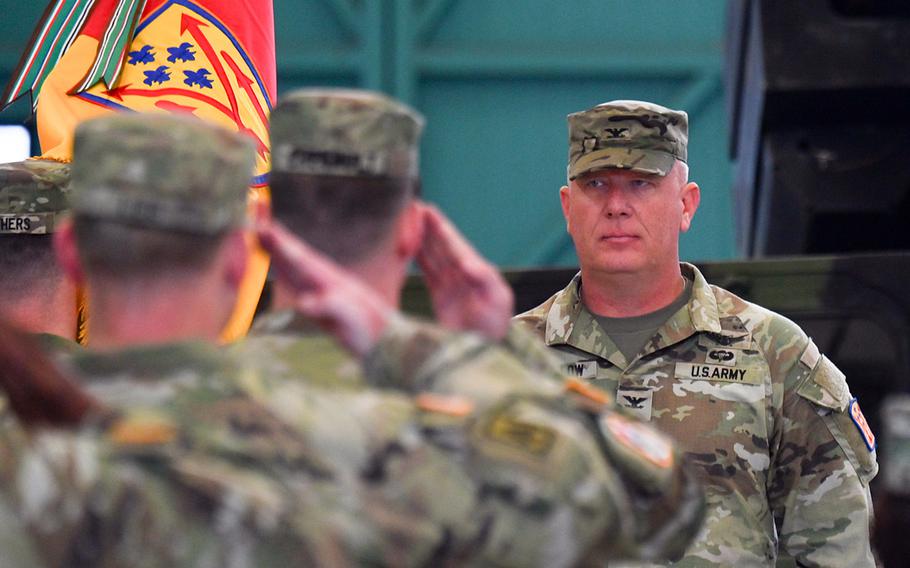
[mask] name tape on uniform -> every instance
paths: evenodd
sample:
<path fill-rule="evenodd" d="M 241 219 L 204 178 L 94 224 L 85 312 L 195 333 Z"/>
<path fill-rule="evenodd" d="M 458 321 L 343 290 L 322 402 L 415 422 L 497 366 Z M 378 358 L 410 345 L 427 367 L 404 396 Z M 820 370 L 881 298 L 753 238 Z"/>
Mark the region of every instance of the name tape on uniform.
<path fill-rule="evenodd" d="M 577 361 L 566 364 L 566 373 L 570 376 L 585 379 L 591 379 L 596 378 L 597 374 L 598 364 L 596 360 L 585 360 L 583 361 Z"/>
<path fill-rule="evenodd" d="M 752 369 L 707 364 L 685 363 L 676 363 L 675 368 L 675 377 L 679 379 L 720 381 L 744 384 L 761 384 L 761 376 Z"/>

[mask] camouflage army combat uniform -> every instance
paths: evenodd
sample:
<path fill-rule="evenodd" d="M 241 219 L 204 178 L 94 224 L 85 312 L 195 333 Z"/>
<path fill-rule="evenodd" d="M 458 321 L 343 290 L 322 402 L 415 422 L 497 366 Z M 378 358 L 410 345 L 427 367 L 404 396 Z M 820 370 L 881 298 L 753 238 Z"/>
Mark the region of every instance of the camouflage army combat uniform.
<path fill-rule="evenodd" d="M 873 438 L 843 376 L 793 322 L 709 284 L 691 264 L 678 265 L 686 288 L 662 310 L 637 317 L 601 318 L 583 300 L 588 294 L 595 303 L 619 297 L 609 286 L 635 286 L 634 279 L 648 279 L 667 287 L 682 283 L 676 277 L 679 233 L 689 229 L 700 198 L 699 186 L 687 180 L 688 114 L 643 101 L 617 100 L 569 115 L 568 185 L 559 191 L 568 228 L 579 254 L 580 274 L 545 303 L 517 317 L 561 358 L 566 372 L 615 394 L 617 403 L 675 439 L 707 489 L 708 514 L 705 526 L 679 565 L 686 566 L 770 566 L 778 556 L 801 566 L 871 566 L 870 536 L 871 506 L 868 484 L 877 471 Z M 611 239 L 615 234 L 632 236 L 627 242 Z M 632 289 L 621 292 L 641 302 Z"/>
<path fill-rule="evenodd" d="M 665 449 L 649 429 L 635 432 L 655 445 L 645 450 L 628 441 L 633 423 L 614 414 L 600 392 L 564 395 L 562 382 L 538 373 L 515 356 L 522 343 L 511 336 L 504 349 L 472 335 L 450 335 L 437 328 L 401 318 L 394 327 L 413 331 L 388 336 L 361 368 L 307 324 L 287 312 L 275 312 L 260 320 L 242 346 L 245 361 L 257 361 L 267 375 L 287 385 L 315 382 L 362 392 L 375 392 L 376 386 L 405 393 L 415 403 L 417 424 L 430 443 L 460 463 L 480 498 L 469 525 L 450 529 L 455 549 L 468 541 L 472 554 L 444 556 L 479 565 L 551 566 L 612 557 L 653 557 L 673 554 L 697 525 L 699 507 L 681 473 L 668 474 Z M 304 90 L 287 95 L 271 113 L 273 153 L 273 197 L 278 208 L 283 192 L 306 191 L 306 185 L 291 183 L 295 176 L 414 179 L 417 175 L 417 144 L 423 120 L 413 110 L 373 92 L 334 90 Z M 457 478 L 444 474 L 437 477 L 438 489 L 430 482 L 423 497 L 429 520 L 467 499 L 455 499 L 446 486 Z M 417 464 L 410 470 L 395 469 L 417 478 L 435 473 Z M 339 429 L 339 419 L 321 427 Z M 485 526 L 481 537 L 469 527 Z M 649 492 L 656 501 L 646 504 Z"/>
<path fill-rule="evenodd" d="M 31 159 L 20 162 L 0 164 L 0 235 L 19 234 L 46 235 L 52 233 L 68 210 L 67 196 L 69 189 L 69 164 L 39 159 Z"/>
<path fill-rule="evenodd" d="M 519 316 L 563 361 L 567 373 L 582 378 L 616 395 L 618 403 L 672 436 L 686 453 L 707 489 L 708 515 L 704 529 L 687 552 L 682 566 L 772 566 L 779 550 L 782 556 L 792 555 L 803 566 L 873 566 L 869 545 L 869 481 L 877 472 L 876 456 L 850 414 L 861 416 L 842 373 L 818 351 L 814 343 L 792 322 L 708 283 L 693 265 L 682 265 L 683 274 L 693 282 L 690 302 L 670 318 L 632 361 L 627 361 L 579 298 L 580 276 L 540 306 Z"/>
<path fill-rule="evenodd" d="M 132 349 L 108 355 L 77 353 L 69 365 L 100 399 L 118 408 L 117 415 L 101 417 L 77 434 L 42 430 L 26 438 L 19 430 L 7 430 L 0 445 L 0 542 L 17 542 L 17 547 L 4 550 L 4 566 L 242 566 L 341 565 L 328 528 L 344 519 L 343 525 L 356 527 L 363 516 L 346 513 L 345 504 L 360 497 L 340 493 L 343 487 L 326 484 L 321 462 L 292 431 L 246 394 L 235 364 L 206 344 L 189 343 Z M 322 535 L 305 524 L 310 519 L 324 519 Z"/>
<path fill-rule="evenodd" d="M 699 526 L 703 500 L 667 440 L 644 427 L 605 410 L 602 395 L 580 388 L 567 398 L 552 382 L 515 378 L 516 362 L 483 356 L 490 374 L 466 373 L 476 389 L 461 396 L 430 386 L 381 391 L 350 381 L 327 382 L 323 371 L 341 358 L 305 359 L 320 366 L 308 382 L 308 369 L 269 366 L 200 343 L 173 343 L 108 351 L 71 353 L 62 364 L 116 415 L 101 417 L 76 438 L 51 434 L 29 440 L 13 430 L 3 439 L 0 502 L 0 542 L 13 542 L 26 533 L 37 545 L 8 561 L 22 565 L 38 556 L 50 565 L 325 566 L 354 565 L 568 565 L 581 560 L 625 555 L 648 558 L 678 553 Z M 226 173 L 228 166 L 240 168 L 246 158 L 213 170 L 193 168 L 193 149 L 218 147 L 186 123 L 156 130 L 140 117 L 116 117 L 85 125 L 76 133 L 75 213 L 135 224 L 154 230 L 211 233 L 238 221 L 245 177 Z M 463 336 L 437 336 L 397 319 L 376 347 L 365 377 L 381 376 L 389 386 L 414 384 L 400 369 L 438 369 L 427 376 L 437 376 L 476 351 Z M 169 143 L 142 147 L 151 130 Z M 95 153 L 114 157 L 108 162 L 78 161 Z M 191 193 L 200 184 L 210 193 Z M 525 392 L 511 392 L 522 381 Z"/>
<path fill-rule="evenodd" d="M 562 566 L 585 560 L 625 556 L 652 558 L 680 552 L 697 529 L 702 512 L 699 492 L 679 467 L 678 457 L 665 439 L 636 423 L 607 411 L 600 394 L 577 385 L 567 398 L 561 389 L 532 377 L 522 378 L 518 360 L 504 358 L 479 338 L 447 334 L 403 321 L 391 327 L 368 360 L 368 380 L 398 388 L 396 392 L 342 385 L 334 388 L 270 375 L 204 343 L 180 343 L 127 349 L 105 354 L 77 352 L 64 365 L 117 414 L 101 417 L 74 437 L 51 432 L 25 439 L 19 430 L 5 432 L 0 444 L 0 542 L 19 542 L 4 559 L 12 565 L 47 565 L 198 566 L 373 565 L 412 566 L 459 565 Z"/>

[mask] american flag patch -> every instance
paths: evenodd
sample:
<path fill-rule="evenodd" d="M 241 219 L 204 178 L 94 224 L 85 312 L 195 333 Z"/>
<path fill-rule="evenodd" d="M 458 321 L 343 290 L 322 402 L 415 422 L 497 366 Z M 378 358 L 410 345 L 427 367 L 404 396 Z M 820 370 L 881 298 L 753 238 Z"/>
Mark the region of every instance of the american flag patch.
<path fill-rule="evenodd" d="M 857 399 L 853 398 L 850 402 L 848 408 L 850 416 L 860 433 L 863 439 L 865 444 L 870 452 L 875 451 L 877 446 L 876 439 L 861 410 Z"/>

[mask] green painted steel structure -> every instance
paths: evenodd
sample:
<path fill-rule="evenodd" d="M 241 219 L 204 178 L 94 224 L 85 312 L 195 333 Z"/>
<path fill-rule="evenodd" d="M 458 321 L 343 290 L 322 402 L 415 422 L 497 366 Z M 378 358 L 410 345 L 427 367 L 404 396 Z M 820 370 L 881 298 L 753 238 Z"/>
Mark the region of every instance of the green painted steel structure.
<path fill-rule="evenodd" d="M 275 0 L 279 91 L 314 84 L 380 89 L 415 106 L 427 116 L 428 125 L 422 150 L 425 196 L 448 212 L 485 254 L 501 266 L 520 267 L 575 264 L 575 257 L 560 214 L 557 191 L 565 179 L 566 147 L 565 114 L 611 99 L 639 97 L 689 111 L 691 122 L 690 162 L 693 179 L 702 186 L 703 200 L 693 230 L 683 238 L 682 257 L 699 260 L 729 259 L 734 254 L 730 194 L 731 170 L 726 150 L 727 130 L 721 76 L 725 0 Z M 8 77 L 43 3 L 1 0 L 0 78 Z M 23 121 L 28 104 L 21 104 L 0 115 L 0 123 Z"/>

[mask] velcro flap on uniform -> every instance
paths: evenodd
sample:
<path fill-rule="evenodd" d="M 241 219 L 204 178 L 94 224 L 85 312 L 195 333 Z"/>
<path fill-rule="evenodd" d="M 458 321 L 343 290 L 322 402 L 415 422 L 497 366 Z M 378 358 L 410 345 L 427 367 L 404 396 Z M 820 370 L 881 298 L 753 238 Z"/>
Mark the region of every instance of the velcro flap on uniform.
<path fill-rule="evenodd" d="M 806 348 L 800 358 L 799 361 L 809 369 L 813 369 L 816 365 L 821 356 L 820 352 L 814 341 L 810 340 Z"/>
<path fill-rule="evenodd" d="M 797 390 L 798 394 L 820 406 L 841 412 L 845 410 L 850 399 L 849 389 L 847 384 L 845 375 L 825 356 L 821 356 L 819 361 L 811 373 L 810 377 Z"/>
<path fill-rule="evenodd" d="M 593 379 L 597 377 L 598 363 L 596 359 L 585 360 L 566 363 L 564 371 L 569 376 L 584 379 Z"/>
<path fill-rule="evenodd" d="M 724 331 L 719 333 L 713 332 L 702 333 L 697 340 L 699 345 L 708 349 L 721 347 L 721 348 L 745 350 L 752 349 L 752 338 L 751 333 L 747 332 Z"/>

